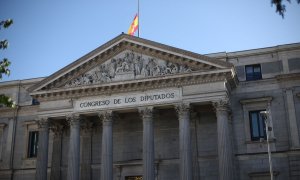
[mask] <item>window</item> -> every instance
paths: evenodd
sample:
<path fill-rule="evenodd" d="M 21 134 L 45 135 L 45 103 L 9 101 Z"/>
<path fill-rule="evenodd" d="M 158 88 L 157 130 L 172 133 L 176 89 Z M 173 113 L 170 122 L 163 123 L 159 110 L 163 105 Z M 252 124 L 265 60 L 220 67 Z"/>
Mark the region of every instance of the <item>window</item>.
<path fill-rule="evenodd" d="M 257 111 L 250 111 L 249 114 L 250 125 L 251 139 L 253 141 L 260 140 L 261 138 L 266 139 L 266 134 L 265 123 L 260 114 L 261 111 L 266 111 L 264 110 L 259 110 Z"/>
<path fill-rule="evenodd" d="M 32 105 L 39 105 L 40 104 L 38 100 L 34 98 L 32 100 Z"/>
<path fill-rule="evenodd" d="M 256 80 L 262 79 L 261 68 L 260 64 L 255 64 L 257 65 L 249 65 L 245 66 L 246 78 L 247 81 Z"/>
<path fill-rule="evenodd" d="M 29 158 L 33 158 L 37 157 L 38 141 L 38 131 L 29 131 L 28 146 L 28 153 L 27 157 Z"/>

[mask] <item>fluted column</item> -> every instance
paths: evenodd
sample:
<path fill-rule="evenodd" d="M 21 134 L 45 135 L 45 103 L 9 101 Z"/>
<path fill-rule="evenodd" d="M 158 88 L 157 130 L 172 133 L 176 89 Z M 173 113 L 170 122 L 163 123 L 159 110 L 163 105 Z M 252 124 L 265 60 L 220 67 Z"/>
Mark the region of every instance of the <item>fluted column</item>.
<path fill-rule="evenodd" d="M 233 164 L 233 152 L 232 152 L 230 136 L 229 129 L 229 110 L 228 103 L 229 103 L 228 99 L 224 99 L 213 103 L 214 106 L 216 111 L 217 123 L 218 143 L 218 149 L 219 169 L 219 179 L 222 180 L 232 180 L 234 179 L 233 170 L 234 169 Z"/>
<path fill-rule="evenodd" d="M 77 115 L 73 114 L 67 116 L 67 121 L 69 122 L 70 128 L 69 150 L 68 156 L 68 160 L 67 179 L 70 180 L 79 180 L 80 168 L 80 116 L 76 114 Z"/>
<path fill-rule="evenodd" d="M 102 152 L 101 156 L 102 160 L 101 167 L 101 180 L 113 180 L 113 137 L 112 130 L 113 116 L 113 112 L 109 110 L 105 111 L 101 111 L 99 114 L 100 119 L 102 119 L 103 125 L 102 144 Z"/>
<path fill-rule="evenodd" d="M 39 130 L 38 151 L 37 154 L 36 173 L 36 180 L 46 180 L 47 178 L 48 159 L 48 150 L 49 132 L 49 125 L 48 118 L 41 118 L 37 121 Z"/>
<path fill-rule="evenodd" d="M 176 105 L 176 110 L 178 114 L 179 124 L 179 145 L 180 167 L 180 180 L 192 180 L 192 153 L 191 148 L 190 127 L 190 105 L 185 103 L 180 104 Z"/>
<path fill-rule="evenodd" d="M 92 151 L 92 133 L 93 123 L 91 120 L 85 119 L 84 123 L 81 123 L 81 160 L 80 158 L 81 162 L 80 168 L 81 166 L 81 172 L 80 174 L 81 178 L 79 179 L 84 180 L 91 180 L 91 174 L 92 168 L 91 170 Z"/>
<path fill-rule="evenodd" d="M 154 161 L 155 157 L 154 152 L 154 137 L 153 118 L 153 107 L 141 107 L 140 109 L 139 107 L 139 112 L 143 120 L 143 180 L 154 180 L 155 178 L 155 170 Z"/>
<path fill-rule="evenodd" d="M 53 122 L 53 120 L 50 124 L 50 128 L 53 132 L 54 134 L 53 141 L 52 158 L 51 167 L 51 171 L 50 180 L 58 180 L 61 178 L 61 174 L 60 170 L 61 166 L 62 150 L 62 138 L 63 130 L 65 127 L 63 123 L 59 122 Z"/>

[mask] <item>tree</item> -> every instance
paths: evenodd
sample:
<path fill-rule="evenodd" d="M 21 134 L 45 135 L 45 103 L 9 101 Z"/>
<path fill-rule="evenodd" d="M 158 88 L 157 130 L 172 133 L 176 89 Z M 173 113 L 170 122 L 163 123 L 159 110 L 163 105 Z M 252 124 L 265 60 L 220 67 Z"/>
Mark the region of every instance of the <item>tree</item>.
<path fill-rule="evenodd" d="M 10 74 L 10 72 L 9 68 L 8 68 L 11 63 L 10 62 L 7 58 L 2 58 L 4 59 L 0 61 L 0 81 L 2 78 L 3 74 L 8 75 Z M 3 94 L 0 94 L 0 104 L 3 104 L 7 106 L 8 107 L 15 107 L 15 103 L 13 102 L 11 98 Z M 3 27 L 5 29 L 9 27 L 12 23 L 13 25 L 13 21 L 12 19 L 8 19 L 0 22 L 0 31 Z M 0 41 L 0 51 L 1 49 L 3 50 L 7 48 L 8 46 L 8 40 L 5 39 Z"/>
<path fill-rule="evenodd" d="M 284 3 L 283 5 L 283 1 L 287 1 L 287 2 L 291 3 L 291 0 L 271 0 L 271 4 L 276 6 L 276 13 L 280 13 L 278 14 L 282 16 L 282 18 L 284 18 L 284 14 L 286 10 L 286 7 Z M 300 0 L 297 0 L 298 4 L 300 4 Z"/>

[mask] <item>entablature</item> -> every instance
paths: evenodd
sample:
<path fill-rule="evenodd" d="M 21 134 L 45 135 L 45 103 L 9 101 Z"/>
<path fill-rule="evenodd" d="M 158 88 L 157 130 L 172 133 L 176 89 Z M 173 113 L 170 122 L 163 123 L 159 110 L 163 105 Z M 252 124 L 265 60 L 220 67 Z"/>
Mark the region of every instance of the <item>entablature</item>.
<path fill-rule="evenodd" d="M 233 80 L 231 69 L 225 69 L 221 70 L 218 70 L 206 72 L 192 72 L 168 76 L 164 76 L 145 79 L 125 81 L 126 82 L 114 82 L 92 85 L 94 84 L 84 86 L 74 87 L 57 88 L 55 89 L 42 91 L 32 92 L 30 95 L 42 102 L 43 101 L 74 98 L 90 96 L 101 95 L 110 95 L 114 93 L 120 93 L 134 91 L 143 91 L 147 90 L 164 88 L 173 87 L 179 87 L 187 85 L 206 83 L 220 81 L 228 82 Z"/>

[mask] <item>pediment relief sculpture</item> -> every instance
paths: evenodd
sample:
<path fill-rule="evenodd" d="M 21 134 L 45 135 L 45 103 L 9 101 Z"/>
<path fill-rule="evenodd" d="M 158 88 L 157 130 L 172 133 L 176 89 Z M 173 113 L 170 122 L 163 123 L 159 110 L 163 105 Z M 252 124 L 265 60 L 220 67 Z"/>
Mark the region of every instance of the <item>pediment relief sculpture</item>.
<path fill-rule="evenodd" d="M 132 52 L 133 51 L 125 51 L 117 56 L 94 68 L 74 79 L 73 79 L 66 84 L 65 87 L 75 87 L 85 85 L 104 83 L 127 80 L 140 79 L 150 77 L 162 76 L 181 73 L 191 72 L 192 70 L 186 65 L 181 65 L 167 61 L 162 60 L 158 59 L 148 56 Z"/>

